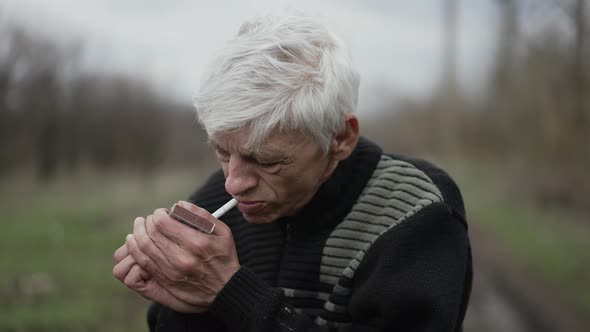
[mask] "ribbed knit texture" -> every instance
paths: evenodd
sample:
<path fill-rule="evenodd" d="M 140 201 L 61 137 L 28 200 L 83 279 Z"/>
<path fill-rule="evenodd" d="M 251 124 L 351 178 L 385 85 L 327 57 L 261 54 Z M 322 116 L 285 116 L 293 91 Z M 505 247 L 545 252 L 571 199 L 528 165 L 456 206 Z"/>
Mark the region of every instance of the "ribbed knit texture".
<path fill-rule="evenodd" d="M 352 156 L 339 165 L 332 177 L 323 185 L 313 199 L 298 215 L 262 225 L 248 224 L 236 208 L 221 218 L 232 229 L 242 269 L 226 284 L 206 314 L 180 314 L 155 303 L 149 310 L 149 323 L 151 331 L 169 331 L 218 330 L 223 324 L 228 331 L 325 330 L 338 327 L 351 330 L 376 329 L 460 331 L 471 286 L 471 260 L 461 197 L 452 180 L 441 170 L 425 162 L 381 155 L 380 148 L 362 138 Z M 231 197 L 225 192 L 223 173 L 217 172 L 190 198 L 211 212 Z"/>
<path fill-rule="evenodd" d="M 224 289 L 224 295 L 216 298 L 215 304 L 211 306 L 210 311 L 215 315 L 221 317 L 230 317 L 235 318 L 225 322 L 230 330 L 238 331 L 244 329 L 252 321 L 251 317 L 263 311 L 272 311 L 272 307 L 266 308 L 260 307 L 269 303 L 268 298 L 277 300 L 269 302 L 272 303 L 279 301 L 282 296 L 282 292 L 278 289 L 271 289 L 253 273 L 244 267 L 238 271 L 226 285 Z"/>

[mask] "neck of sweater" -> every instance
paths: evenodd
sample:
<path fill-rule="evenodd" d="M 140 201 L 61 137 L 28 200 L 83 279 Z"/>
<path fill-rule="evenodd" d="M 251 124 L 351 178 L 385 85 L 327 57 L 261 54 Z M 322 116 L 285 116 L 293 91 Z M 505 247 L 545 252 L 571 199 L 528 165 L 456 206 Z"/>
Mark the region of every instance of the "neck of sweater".
<path fill-rule="evenodd" d="M 352 153 L 347 159 L 340 162 L 332 174 L 320 187 L 310 202 L 295 215 L 278 219 L 277 223 L 288 223 L 294 235 L 304 235 L 321 234 L 330 230 L 347 215 L 351 208 L 358 198 L 372 174 L 378 162 L 382 152 L 378 145 L 362 137 Z"/>

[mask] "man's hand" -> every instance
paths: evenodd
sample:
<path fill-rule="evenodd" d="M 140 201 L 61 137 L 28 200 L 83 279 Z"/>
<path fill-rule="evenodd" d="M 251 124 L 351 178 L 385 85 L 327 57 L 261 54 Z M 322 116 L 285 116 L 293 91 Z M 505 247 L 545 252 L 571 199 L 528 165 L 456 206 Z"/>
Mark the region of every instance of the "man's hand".
<path fill-rule="evenodd" d="M 240 267 L 232 235 L 229 228 L 206 211 L 194 205 L 184 202 L 178 203 L 201 217 L 216 223 L 215 232 L 209 235 L 195 230 L 173 219 L 167 214 L 165 209 L 159 209 L 146 219 L 140 218 L 135 219 L 133 236 L 127 236 L 126 247 L 133 260 L 145 271 L 138 270 L 129 278 L 131 283 L 143 276 L 151 276 L 148 289 L 150 294 L 140 292 L 142 295 L 166 305 L 170 304 L 150 297 L 156 294 L 163 298 L 164 289 L 177 300 L 199 309 L 191 310 L 191 312 L 200 312 L 211 304 L 219 292 L 227 282 Z"/>
<path fill-rule="evenodd" d="M 127 249 L 127 245 L 124 244 L 114 252 L 114 257 L 116 264 L 113 270 L 113 275 L 128 287 L 148 299 L 160 303 L 164 304 L 175 311 L 188 313 L 193 312 L 204 312 L 208 308 L 193 306 L 177 299 L 166 289 L 155 280 L 142 267 L 138 265 L 133 257 L 129 253 Z"/>

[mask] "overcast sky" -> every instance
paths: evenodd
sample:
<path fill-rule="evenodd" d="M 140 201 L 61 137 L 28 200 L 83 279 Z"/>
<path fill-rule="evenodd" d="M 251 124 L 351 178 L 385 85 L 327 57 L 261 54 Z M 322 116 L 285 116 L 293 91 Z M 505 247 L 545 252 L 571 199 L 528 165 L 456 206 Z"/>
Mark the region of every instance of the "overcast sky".
<path fill-rule="evenodd" d="M 123 71 L 153 81 L 168 92 L 189 100 L 198 87 L 203 70 L 215 51 L 234 35 L 243 21 L 259 14 L 282 14 L 296 12 L 317 17 L 344 40 L 349 47 L 351 55 L 361 74 L 361 86 L 360 109 L 371 104 L 375 86 L 386 86 L 398 94 L 427 95 L 439 78 L 443 39 L 442 0 L 300 0 L 296 1 L 276 0 L 251 0 L 247 1 L 229 0 L 206 1 L 188 0 L 0 0 L 0 15 L 14 21 L 23 22 L 32 29 L 66 42 L 81 40 L 85 44 L 84 63 L 96 70 L 110 70 Z M 495 37 L 495 9 L 491 0 L 464 0 L 460 2 L 459 61 L 461 78 L 464 85 L 472 87 L 480 78 L 492 54 Z"/>

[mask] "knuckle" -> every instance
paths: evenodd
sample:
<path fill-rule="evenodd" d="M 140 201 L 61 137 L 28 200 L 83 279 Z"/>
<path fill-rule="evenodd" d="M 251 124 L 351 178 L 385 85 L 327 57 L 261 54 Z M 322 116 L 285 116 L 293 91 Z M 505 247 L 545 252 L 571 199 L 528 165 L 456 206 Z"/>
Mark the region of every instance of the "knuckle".
<path fill-rule="evenodd" d="M 219 241 L 215 241 L 211 239 L 213 238 L 208 236 L 204 237 L 194 244 L 194 253 L 200 257 L 205 256 L 212 252 L 213 251 L 220 246 L 223 242 Z"/>
<path fill-rule="evenodd" d="M 162 215 L 160 215 L 154 214 L 152 218 L 152 223 L 155 230 L 159 232 L 163 232 L 164 230 L 165 217 L 164 219 Z"/>
<path fill-rule="evenodd" d="M 216 230 L 220 231 L 220 234 L 231 234 L 231 232 L 228 226 L 223 222 L 217 222 L 215 228 L 216 226 Z"/>
<path fill-rule="evenodd" d="M 200 239 L 200 241 L 192 241 L 187 244 L 187 249 L 191 252 L 196 254 L 197 253 L 202 252 L 205 248 L 206 246 L 204 242 L 205 242 L 205 239 Z"/>
<path fill-rule="evenodd" d="M 178 269 L 181 273 L 186 274 L 191 271 L 191 269 L 193 265 L 188 261 L 184 261 L 179 264 Z"/>
<path fill-rule="evenodd" d="M 137 267 L 136 265 L 137 270 L 136 271 L 141 274 L 142 273 L 148 275 L 146 274 L 153 275 L 159 275 L 159 269 L 157 265 L 152 261 L 148 258 L 144 256 L 141 257 L 141 258 L 137 260 Z"/>
<path fill-rule="evenodd" d="M 177 263 L 177 267 L 178 271 L 184 274 L 188 274 L 193 268 L 195 264 L 195 260 L 190 257 L 185 256 L 181 256 L 180 258 L 179 256 Z"/>
<path fill-rule="evenodd" d="M 141 266 L 137 264 L 133 265 L 131 269 L 129 270 L 133 273 L 139 275 L 141 270 L 142 270 Z"/>

